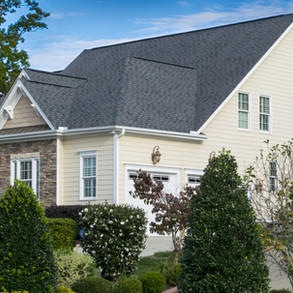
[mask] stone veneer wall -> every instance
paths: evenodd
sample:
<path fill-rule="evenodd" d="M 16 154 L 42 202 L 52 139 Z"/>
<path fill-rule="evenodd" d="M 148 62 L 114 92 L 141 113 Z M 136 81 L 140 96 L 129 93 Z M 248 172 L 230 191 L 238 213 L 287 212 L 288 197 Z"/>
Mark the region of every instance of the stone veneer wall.
<path fill-rule="evenodd" d="M 6 189 L 10 184 L 10 165 L 11 155 L 22 155 L 32 153 L 39 153 L 40 161 L 40 201 L 46 206 L 56 204 L 56 185 L 57 151 L 57 147 L 56 140 L 44 140 L 40 141 L 24 142 L 4 144 L 0 144 L 0 197 Z"/>

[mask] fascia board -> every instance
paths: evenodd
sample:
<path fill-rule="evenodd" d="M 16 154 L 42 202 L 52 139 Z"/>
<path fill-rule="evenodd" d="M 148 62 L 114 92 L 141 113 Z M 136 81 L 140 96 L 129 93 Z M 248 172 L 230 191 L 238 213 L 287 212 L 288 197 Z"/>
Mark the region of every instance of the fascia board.
<path fill-rule="evenodd" d="M 228 96 L 222 103 L 209 118 L 199 129 L 197 132 L 199 133 L 202 132 L 205 128 L 213 119 L 220 111 L 230 100 L 234 95 L 240 88 L 250 77 L 264 61 L 270 54 L 275 48 L 284 38 L 289 32 L 291 30 L 293 26 L 293 21 L 277 40 L 270 48 L 254 66 L 248 73 L 240 82 Z"/>
<path fill-rule="evenodd" d="M 29 92 L 21 81 L 19 81 L 20 83 L 20 88 L 22 92 L 23 90 L 24 95 L 28 97 L 35 107 L 47 124 L 51 129 L 51 130 L 55 130 L 54 126 L 52 124 L 48 118 L 46 116 L 39 106 L 36 102 L 35 100 Z"/>

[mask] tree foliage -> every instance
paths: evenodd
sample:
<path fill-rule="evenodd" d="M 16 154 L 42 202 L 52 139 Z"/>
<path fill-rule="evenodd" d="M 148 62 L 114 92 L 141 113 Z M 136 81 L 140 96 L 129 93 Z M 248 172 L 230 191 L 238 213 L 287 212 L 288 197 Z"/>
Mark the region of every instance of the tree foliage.
<path fill-rule="evenodd" d="M 41 19 L 48 17 L 50 14 L 43 11 L 35 0 L 1 0 L 0 5 L 0 95 L 6 94 L 19 73 L 22 67 L 29 66 L 27 51 L 18 48 L 19 44 L 24 42 L 24 34 L 38 29 L 47 28 L 46 24 Z M 7 19 L 12 18 L 11 16 L 25 11 L 27 12 L 22 15 L 14 22 L 9 23 Z"/>
<path fill-rule="evenodd" d="M 235 158 L 227 151 L 222 151 L 219 156 L 211 158 L 202 178 L 199 190 L 192 200 L 188 220 L 187 233 L 184 239 L 184 245 L 181 258 L 182 270 L 179 281 L 180 292 L 194 292 L 201 293 L 224 292 L 228 293 L 237 292 L 247 293 L 254 292 L 268 292 L 268 270 L 265 264 L 265 258 L 258 225 L 255 220 L 254 212 L 247 196 L 247 190 L 237 172 L 237 164 Z"/>
<path fill-rule="evenodd" d="M 165 193 L 163 183 L 159 180 L 153 180 L 150 175 L 145 172 L 140 170 L 138 173 L 138 178 L 134 178 L 134 187 L 135 191 L 130 193 L 135 198 L 139 198 L 147 204 L 151 204 L 153 207 L 152 211 L 155 215 L 155 222 L 150 222 L 150 232 L 155 232 L 161 235 L 167 234 L 172 236 L 173 245 L 176 252 L 180 252 L 181 250 L 183 237 L 186 226 L 190 200 L 195 192 L 195 188 L 187 187 L 177 196 L 170 193 Z"/>
<path fill-rule="evenodd" d="M 258 217 L 262 225 L 262 234 L 264 243 L 267 249 L 267 253 L 273 260 L 287 275 L 292 287 L 293 287 L 293 246 L 292 242 L 293 238 L 293 147 L 293 141 L 291 138 L 287 143 L 270 146 L 269 141 L 265 141 L 266 147 L 260 151 L 260 155 L 256 158 L 254 162 L 247 170 L 247 181 L 250 185 L 251 198 Z"/>

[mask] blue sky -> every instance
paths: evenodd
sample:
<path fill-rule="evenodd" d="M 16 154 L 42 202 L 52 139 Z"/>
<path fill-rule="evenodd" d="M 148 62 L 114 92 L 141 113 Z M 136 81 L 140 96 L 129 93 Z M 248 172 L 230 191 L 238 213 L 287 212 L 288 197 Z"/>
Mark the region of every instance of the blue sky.
<path fill-rule="evenodd" d="M 185 0 L 180 1 L 172 0 L 103 0 L 38 0 L 39 4 L 42 9 L 52 14 L 45 20 L 49 29 L 26 34 L 25 43 L 21 46 L 29 52 L 31 67 L 44 70 L 56 70 L 64 68 L 69 63 L 84 49 L 122 42 L 193 30 L 242 21 L 293 12 L 293 0 L 280 1 L 276 0 L 258 1 L 235 1 Z"/>

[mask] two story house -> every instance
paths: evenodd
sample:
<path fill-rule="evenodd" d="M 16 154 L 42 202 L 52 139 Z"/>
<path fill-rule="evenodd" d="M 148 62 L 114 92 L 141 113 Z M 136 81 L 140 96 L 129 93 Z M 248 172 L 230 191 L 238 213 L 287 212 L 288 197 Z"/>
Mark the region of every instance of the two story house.
<path fill-rule="evenodd" d="M 292 137 L 293 109 L 293 13 L 217 27 L 85 50 L 62 71 L 50 72 L 28 69 L 22 71 L 1 105 L 0 116 L 0 190 L 1 194 L 16 179 L 20 179 L 32 187 L 44 205 L 64 205 L 107 202 L 119 204 L 127 203 L 142 206 L 142 202 L 129 196 L 137 170 L 142 169 L 148 171 L 153 177 L 163 181 L 166 191 L 176 193 L 187 184 L 196 186 L 211 153 L 225 148 L 231 150 L 238 162 L 240 174 L 250 164 L 263 146 L 263 141 L 268 139 L 273 143 L 282 143 Z"/>

